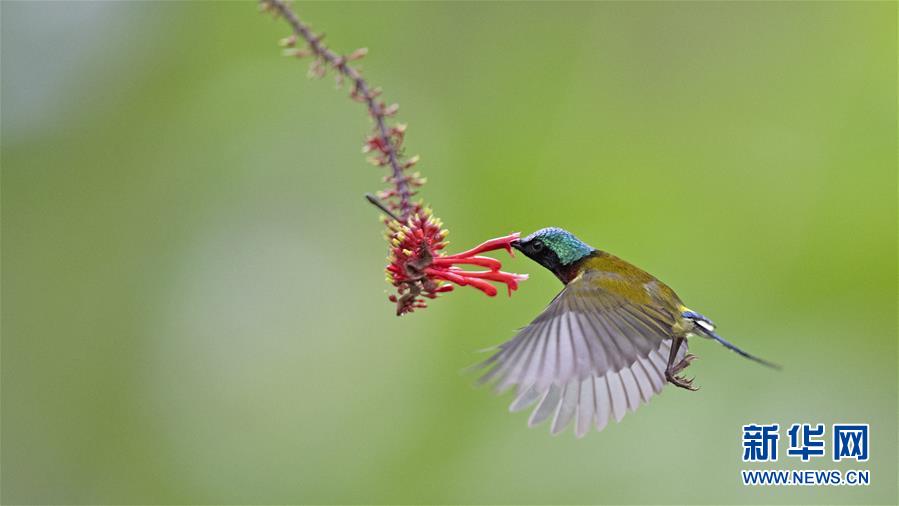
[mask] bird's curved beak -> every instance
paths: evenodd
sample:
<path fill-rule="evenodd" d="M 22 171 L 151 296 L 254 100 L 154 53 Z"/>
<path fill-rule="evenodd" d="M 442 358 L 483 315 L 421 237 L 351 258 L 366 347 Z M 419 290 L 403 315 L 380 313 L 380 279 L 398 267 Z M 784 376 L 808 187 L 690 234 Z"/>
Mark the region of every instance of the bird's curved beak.
<path fill-rule="evenodd" d="M 515 248 L 517 250 L 521 251 L 521 241 L 519 240 L 512 240 L 514 241 L 510 242 L 511 247 Z"/>

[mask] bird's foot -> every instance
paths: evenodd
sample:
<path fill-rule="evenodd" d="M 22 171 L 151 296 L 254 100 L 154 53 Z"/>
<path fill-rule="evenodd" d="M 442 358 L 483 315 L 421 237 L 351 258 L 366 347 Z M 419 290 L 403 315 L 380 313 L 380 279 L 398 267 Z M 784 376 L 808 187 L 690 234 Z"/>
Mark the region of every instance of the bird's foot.
<path fill-rule="evenodd" d="M 692 385 L 695 378 L 688 379 L 682 376 L 676 376 L 670 373 L 666 373 L 666 377 L 669 382 L 678 387 L 686 389 L 690 391 L 696 391 L 700 388 Z"/>
<path fill-rule="evenodd" d="M 691 362 L 697 358 L 695 355 L 687 354 L 681 361 L 668 369 L 665 373 L 667 381 L 678 387 L 693 391 L 699 390 L 699 387 L 693 386 L 693 382 L 695 378 L 688 379 L 683 376 L 677 376 L 677 374 L 689 366 Z"/>

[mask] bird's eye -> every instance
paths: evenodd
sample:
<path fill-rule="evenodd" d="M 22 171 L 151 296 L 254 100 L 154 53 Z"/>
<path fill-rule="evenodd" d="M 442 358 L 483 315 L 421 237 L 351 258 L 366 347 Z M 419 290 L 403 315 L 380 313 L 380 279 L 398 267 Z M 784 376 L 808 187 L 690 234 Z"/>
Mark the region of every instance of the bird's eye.
<path fill-rule="evenodd" d="M 532 249 L 534 252 L 538 252 L 542 251 L 544 247 L 544 243 L 543 242 L 539 240 L 535 240 L 532 244 Z"/>

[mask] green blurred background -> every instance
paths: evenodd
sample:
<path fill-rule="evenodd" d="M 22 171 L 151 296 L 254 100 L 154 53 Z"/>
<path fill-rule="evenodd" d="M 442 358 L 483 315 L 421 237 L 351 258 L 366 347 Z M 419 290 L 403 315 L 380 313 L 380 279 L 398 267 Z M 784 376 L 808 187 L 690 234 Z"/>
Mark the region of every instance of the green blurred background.
<path fill-rule="evenodd" d="M 2 503 L 893 503 L 897 501 L 897 290 L 896 3 L 299 3 L 296 10 L 340 51 L 370 47 L 362 66 L 370 80 L 402 105 L 399 117 L 410 124 L 407 142 L 429 180 L 423 195 L 447 224 L 456 251 L 497 235 L 556 224 L 647 269 L 673 286 L 687 303 L 716 320 L 721 333 L 752 352 L 785 364 L 783 373 L 771 372 L 706 341 L 691 346 L 702 359 L 690 368 L 702 390 L 694 394 L 672 388 L 623 422 L 582 439 L 526 428 L 527 413 L 508 414 L 508 398 L 496 398 L 459 372 L 538 313 L 560 287 L 554 278 L 522 257 L 506 262 L 506 269 L 533 274 L 512 299 L 461 290 L 404 319 L 393 316 L 382 273 L 385 249 L 376 213 L 361 196 L 380 187 L 380 171 L 365 164 L 358 150 L 369 125 L 362 108 L 325 82 L 307 81 L 304 64 L 280 56 L 276 41 L 289 32 L 283 23 L 257 14 L 254 3 L 230 2 L 2 2 Z M 786 458 L 773 467 L 741 463 L 741 424 L 752 422 L 870 422 L 873 454 L 867 466 Z M 871 468 L 871 487 L 748 488 L 739 484 L 739 468 Z"/>

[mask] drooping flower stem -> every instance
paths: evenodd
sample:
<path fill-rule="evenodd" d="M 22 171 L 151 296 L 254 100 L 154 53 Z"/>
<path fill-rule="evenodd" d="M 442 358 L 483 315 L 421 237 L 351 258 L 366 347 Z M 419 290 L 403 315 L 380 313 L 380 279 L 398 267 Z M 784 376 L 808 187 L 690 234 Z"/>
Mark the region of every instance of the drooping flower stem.
<path fill-rule="evenodd" d="M 419 173 L 407 174 L 408 170 L 418 162 L 419 156 L 404 157 L 403 146 L 406 127 L 402 124 L 391 124 L 387 119 L 396 115 L 398 104 L 387 105 L 379 99 L 380 89 L 371 87 L 350 63 L 365 56 L 367 49 L 359 49 L 346 56 L 339 55 L 323 44 L 321 35 L 317 35 L 301 21 L 285 0 L 260 0 L 261 9 L 285 20 L 294 33 L 280 42 L 286 48 L 285 55 L 300 58 L 311 57 L 309 76 L 321 78 L 330 70 L 334 72 L 339 87 L 345 80 L 351 83 L 350 97 L 356 101 L 364 103 L 373 122 L 373 130 L 363 145 L 363 152 L 372 152 L 369 162 L 379 167 L 389 167 L 390 173 L 384 180 L 390 186 L 376 195 L 366 194 L 366 199 L 385 214 L 386 236 L 389 243 L 388 251 L 387 280 L 397 291 L 387 298 L 395 303 L 397 316 L 428 306 L 425 300 L 453 290 L 455 285 L 473 287 L 492 297 L 497 294 L 497 288 L 490 282 L 505 284 L 510 295 L 527 276 L 503 271 L 499 260 L 478 255 L 485 252 L 504 249 L 512 254 L 512 244 L 519 239 L 517 233 L 486 241 L 477 247 L 459 254 L 448 255 L 443 252 L 448 232 L 430 210 L 421 203 L 412 200 L 425 181 Z M 474 271 L 463 269 L 459 265 L 483 267 L 487 270 Z M 296 47 L 301 40 L 303 47 Z"/>
<path fill-rule="evenodd" d="M 282 39 L 282 45 L 293 48 L 299 38 L 305 41 L 307 48 L 291 50 L 288 54 L 300 58 L 307 56 L 315 57 L 309 73 L 313 77 L 323 77 L 326 70 L 325 65 L 339 73 L 338 84 L 345 78 L 352 83 L 351 97 L 366 104 L 369 113 L 374 123 L 374 133 L 367 143 L 367 147 L 380 151 L 382 156 L 372 161 L 377 165 L 389 165 L 391 172 L 391 182 L 395 189 L 382 196 L 395 197 L 395 203 L 387 204 L 396 209 L 404 222 L 417 207 L 411 202 L 415 192 L 412 187 L 424 182 L 416 175 L 408 176 L 404 172 L 417 162 L 417 157 L 402 161 L 399 150 L 405 126 L 388 126 L 387 117 L 395 115 L 398 108 L 397 104 L 387 105 L 378 98 L 381 93 L 380 89 L 371 87 L 357 70 L 348 62 L 360 59 L 367 54 L 367 48 L 361 48 L 346 56 L 340 55 L 327 47 L 322 41 L 323 36 L 315 34 L 306 24 L 302 22 L 284 0 L 260 0 L 260 8 L 283 18 L 292 28 L 294 36 Z"/>

